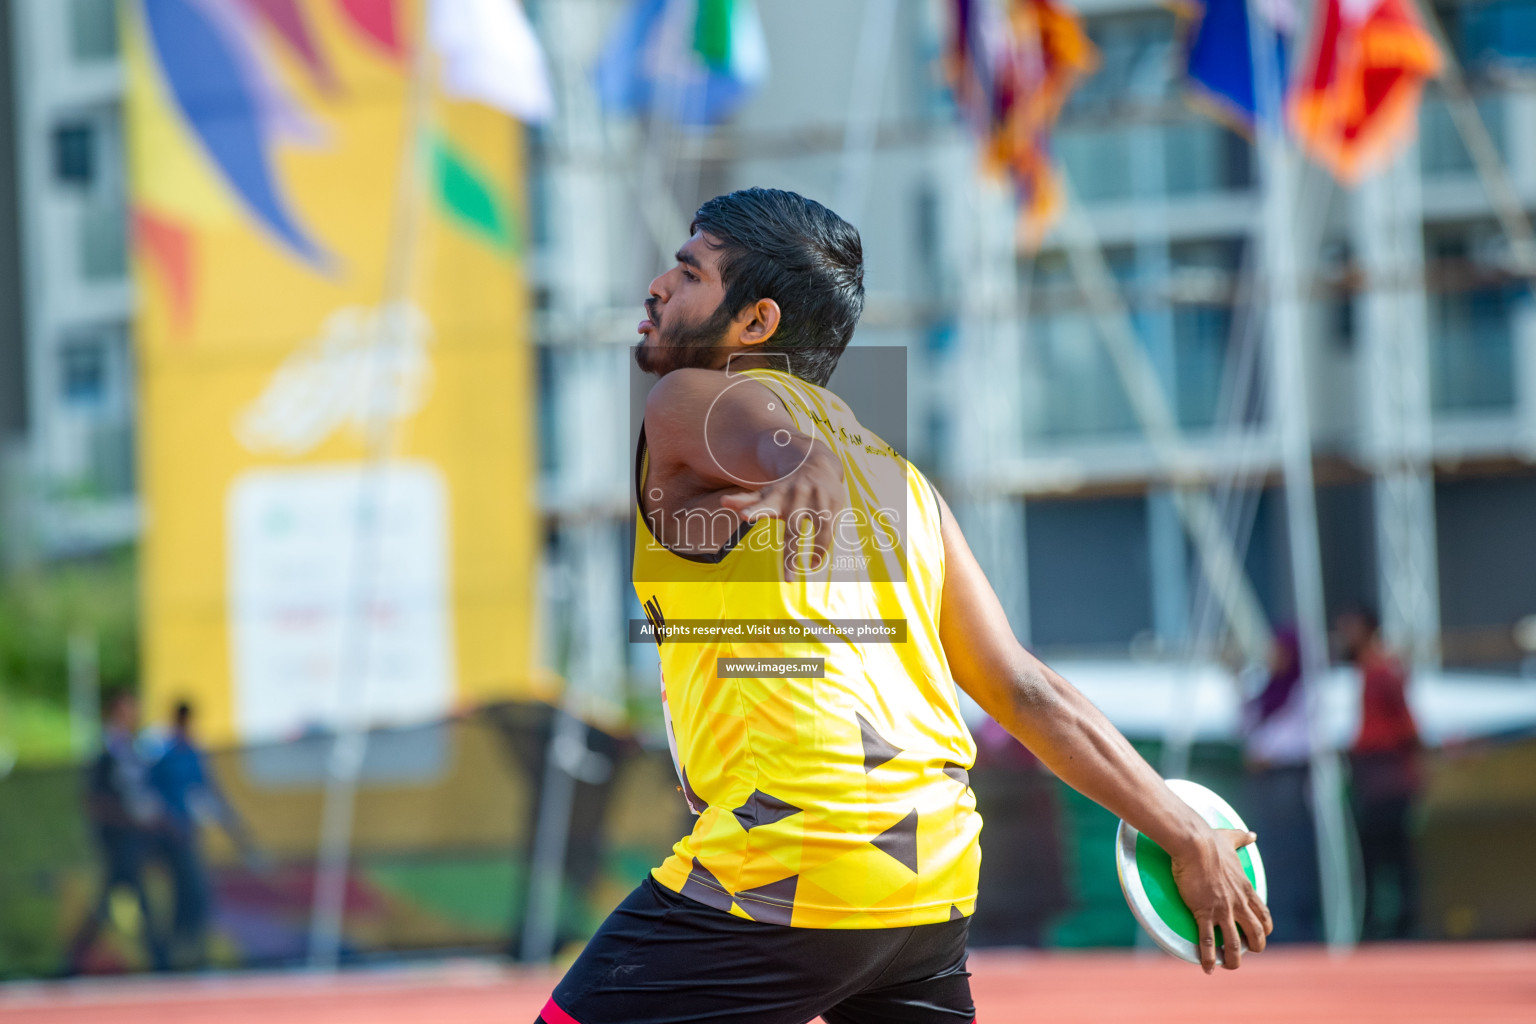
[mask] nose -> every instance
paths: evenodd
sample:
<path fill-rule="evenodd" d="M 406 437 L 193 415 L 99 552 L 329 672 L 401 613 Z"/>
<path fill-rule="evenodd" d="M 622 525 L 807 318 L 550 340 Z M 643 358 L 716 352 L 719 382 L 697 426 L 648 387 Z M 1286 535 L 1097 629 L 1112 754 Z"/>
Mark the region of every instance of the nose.
<path fill-rule="evenodd" d="M 648 293 L 663 302 L 667 301 L 670 293 L 669 282 L 670 270 L 653 279 L 648 288 Z"/>

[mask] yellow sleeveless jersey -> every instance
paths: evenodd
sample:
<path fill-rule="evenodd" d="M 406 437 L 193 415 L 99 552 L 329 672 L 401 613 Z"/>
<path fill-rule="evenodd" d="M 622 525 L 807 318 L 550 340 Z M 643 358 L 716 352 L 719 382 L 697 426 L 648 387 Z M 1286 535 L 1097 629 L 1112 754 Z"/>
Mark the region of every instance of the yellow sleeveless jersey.
<path fill-rule="evenodd" d="M 822 438 L 841 456 L 851 513 L 838 530 L 832 560 L 810 575 L 783 572 L 785 523 L 773 518 L 742 528 L 733 544 L 708 562 L 679 556 L 660 543 L 637 505 L 633 584 L 652 624 L 786 620 L 804 624 L 854 620 L 904 621 L 904 642 L 885 643 L 827 637 L 786 642 L 764 637 L 663 638 L 659 642 L 668 730 L 683 791 L 698 819 L 653 876 L 663 885 L 707 905 L 762 922 L 813 928 L 900 927 L 953 920 L 974 912 L 981 823 L 967 779 L 976 748 L 962 717 L 938 631 L 944 560 L 937 496 L 922 474 L 861 425 L 838 396 L 781 371 L 752 370 L 742 373 L 767 387 L 805 433 Z M 721 677 L 720 658 L 823 658 L 823 677 Z M 636 484 L 643 489 L 647 462 L 642 437 Z"/>

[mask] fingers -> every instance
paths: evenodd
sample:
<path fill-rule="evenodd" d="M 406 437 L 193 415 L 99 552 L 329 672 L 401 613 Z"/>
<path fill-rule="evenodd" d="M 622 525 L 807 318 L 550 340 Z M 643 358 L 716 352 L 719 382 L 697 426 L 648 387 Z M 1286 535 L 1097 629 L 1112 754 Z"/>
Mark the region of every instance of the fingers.
<path fill-rule="evenodd" d="M 778 518 L 786 523 L 784 553 L 786 569 L 797 574 L 818 572 L 827 564 L 834 548 L 838 516 L 844 504 L 840 495 L 810 481 L 791 477 L 755 490 L 722 495 L 720 501 L 722 507 L 734 512 L 742 521 L 751 522 L 761 518 Z"/>
<path fill-rule="evenodd" d="M 1257 836 L 1255 832 L 1230 829 L 1223 830 L 1232 841 L 1233 850 L 1236 850 L 1256 842 Z"/>
<path fill-rule="evenodd" d="M 1228 970 L 1238 970 L 1241 964 L 1242 948 L 1242 940 L 1233 915 L 1229 912 L 1221 925 L 1222 944 L 1220 948 L 1222 966 Z"/>
<path fill-rule="evenodd" d="M 1210 916 L 1202 915 L 1198 920 L 1200 963 L 1203 971 L 1208 975 L 1213 973 L 1217 962 L 1217 956 L 1213 921 Z"/>
<path fill-rule="evenodd" d="M 1269 930 L 1264 919 L 1268 914 L 1260 915 L 1251 902 L 1244 907 L 1239 915 L 1239 924 L 1250 951 L 1255 952 L 1263 952 L 1267 944 L 1267 935 Z M 1262 909 L 1261 903 L 1258 909 Z"/>
<path fill-rule="evenodd" d="M 1273 929 L 1272 919 L 1266 906 L 1244 876 L 1243 883 L 1247 897 L 1237 916 L 1243 928 L 1243 933 L 1251 952 L 1262 952 L 1267 944 L 1267 937 Z M 1233 830 L 1234 851 L 1257 841 L 1256 833 L 1250 831 L 1241 834 Z"/>
<path fill-rule="evenodd" d="M 764 493 L 761 489 L 730 494 L 722 495 L 720 499 L 722 507 L 735 511 L 745 521 L 751 521 L 764 515 L 773 513 L 772 507 L 764 503 Z"/>

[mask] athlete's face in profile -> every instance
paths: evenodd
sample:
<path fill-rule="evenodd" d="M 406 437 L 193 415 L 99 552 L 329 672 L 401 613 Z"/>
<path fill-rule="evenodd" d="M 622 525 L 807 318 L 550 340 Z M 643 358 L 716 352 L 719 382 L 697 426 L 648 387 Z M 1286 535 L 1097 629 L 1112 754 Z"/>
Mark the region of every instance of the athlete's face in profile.
<path fill-rule="evenodd" d="M 696 233 L 676 252 L 674 266 L 651 281 L 646 304 L 647 318 L 637 326 L 643 339 L 635 354 L 640 370 L 661 376 L 672 370 L 687 367 L 713 367 L 724 364 L 726 341 L 733 318 L 721 309 L 725 293 L 718 267 L 718 253 L 704 233 Z"/>

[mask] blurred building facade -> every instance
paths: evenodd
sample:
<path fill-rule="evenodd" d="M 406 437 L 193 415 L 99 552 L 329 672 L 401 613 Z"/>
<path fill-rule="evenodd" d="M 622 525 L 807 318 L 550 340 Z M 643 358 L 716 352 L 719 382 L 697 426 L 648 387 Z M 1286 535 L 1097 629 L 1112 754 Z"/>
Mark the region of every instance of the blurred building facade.
<path fill-rule="evenodd" d="M 613 708 L 628 702 L 616 679 L 650 677 L 649 652 L 626 644 L 622 620 L 640 615 L 628 587 L 630 346 L 648 279 L 669 260 L 699 199 L 750 183 L 797 189 L 838 207 L 864 231 L 870 304 L 856 344 L 902 345 L 908 352 L 910 454 L 952 494 L 1022 636 L 1043 652 L 1186 652 L 1220 639 L 1219 617 L 1178 511 L 1174 475 L 1149 439 L 1058 232 L 1033 259 L 1014 253 L 1006 192 L 979 182 L 973 140 L 959 123 L 942 77 L 943 5 L 926 0 L 759 3 L 774 70 L 733 122 L 710 132 L 604 117 L 590 79 L 619 0 L 527 0 L 561 98 L 555 120 L 531 132 L 528 207 L 539 318 L 541 496 L 546 520 L 544 660 Z M 1447 661 L 1492 666 L 1518 660 L 1510 626 L 1535 611 L 1536 548 L 1519 540 L 1536 514 L 1536 307 L 1513 263 L 1485 188 L 1433 87 L 1421 117 L 1421 139 L 1392 178 L 1392 195 L 1342 191 L 1314 170 L 1301 183 L 1297 231 L 1308 292 L 1306 341 L 1326 593 L 1331 607 L 1418 587 L 1420 621 L 1443 623 Z M 1254 146 L 1189 106 L 1180 83 L 1178 20 L 1153 0 L 1082 0 L 1078 5 L 1103 60 L 1069 105 L 1055 143 L 1064 171 L 1151 366 L 1199 486 L 1206 488 L 1268 620 L 1288 617 L 1290 585 L 1262 306 L 1252 301 L 1261 204 Z M 47 558 L 131 542 L 139 524 L 133 481 L 133 380 L 115 0 L 15 0 L 6 6 L 0 126 L 0 426 L 9 440 L 5 479 L 6 549 Z M 1482 60 L 1519 19 L 1466 19 L 1464 4 L 1439 8 L 1484 118 L 1527 209 L 1536 208 L 1536 92 Z M 1407 491 L 1383 485 L 1380 453 L 1428 423 L 1428 451 L 1410 451 Z M 1378 210 L 1384 203 L 1423 249 L 1399 264 Z M 1383 368 L 1406 366 L 1396 405 L 1382 402 Z"/>
<path fill-rule="evenodd" d="M 688 209 L 708 194 L 756 183 L 796 189 L 826 200 L 856 221 L 865 237 L 870 301 L 856 344 L 903 345 L 909 353 L 909 452 L 951 495 L 1022 637 L 1047 654 L 1203 654 L 1219 646 L 1221 615 L 1176 507 L 1174 476 L 1206 489 L 1265 619 L 1278 624 L 1293 615 L 1281 465 L 1266 344 L 1270 325 L 1253 276 L 1263 227 L 1259 160 L 1251 141 L 1195 109 L 1181 81 L 1179 20 L 1152 0 L 1081 0 L 1080 9 L 1102 61 L 1065 110 L 1056 150 L 1181 437 L 1178 473 L 1149 439 L 1059 231 L 1033 259 L 1011 253 L 1006 196 L 978 183 L 973 140 L 960 126 L 942 77 L 943 5 L 919 1 L 834 5 L 792 0 L 761 6 L 775 72 L 737 119 L 711 134 L 587 121 L 593 109 L 571 102 L 601 44 L 589 27 L 617 5 L 591 0 L 564 37 L 551 4 L 535 5 L 566 94 L 566 118 L 541 136 L 541 191 L 568 198 L 542 207 L 556 260 L 548 265 L 544 370 L 551 381 L 587 374 L 594 341 L 629 342 L 646 280 L 671 254 L 658 223 L 680 238 Z M 1300 184 L 1294 230 L 1306 297 L 1304 333 L 1325 592 L 1330 613 L 1360 601 L 1374 606 L 1420 662 L 1509 667 L 1522 657 L 1510 627 L 1536 611 L 1536 556 L 1519 539 L 1536 510 L 1536 304 L 1440 89 L 1428 89 L 1417 140 L 1388 176 L 1349 192 L 1309 167 Z M 1440 5 L 1436 9 L 1527 216 L 1536 203 L 1536 95 L 1525 80 L 1488 60 L 1492 52 L 1517 50 L 1530 5 Z M 627 495 L 595 481 L 625 479 L 609 427 L 610 464 L 598 469 L 590 442 L 564 444 L 557 424 L 574 422 L 589 391 L 553 389 L 545 412 L 546 501 L 555 537 L 595 507 L 627 508 Z M 580 298 L 561 299 L 570 266 L 607 268 Z M 556 554 L 551 575 L 580 590 Z M 884 61 L 864 55 L 888 31 Z M 624 575 L 617 564 L 589 579 Z"/>
<path fill-rule="evenodd" d="M 1392 171 L 1347 192 L 1314 168 L 1305 171 L 1295 205 L 1298 257 L 1310 299 L 1305 332 L 1325 588 L 1331 608 L 1362 601 L 1380 606 L 1387 622 L 1417 598 L 1420 628 L 1443 627 L 1443 656 L 1462 665 L 1514 661 L 1519 656 L 1509 628 L 1536 600 L 1522 580 L 1535 568 L 1516 538 L 1536 510 L 1536 479 L 1531 476 L 1536 402 L 1536 305 L 1441 90 L 1432 84 L 1421 111 L 1419 139 Z M 1093 0 L 1081 4 L 1104 61 L 1067 110 L 1057 146 L 1068 176 L 1084 202 L 1187 438 L 1228 470 L 1213 482 L 1273 483 L 1279 470 L 1263 356 L 1267 324 L 1248 305 L 1260 223 L 1257 156 L 1247 140 L 1197 112 L 1181 93 L 1177 22 L 1156 5 Z M 1058 601 L 1059 615 L 1034 621 L 1042 644 L 1116 643 L 1141 628 L 1167 648 L 1188 642 L 1198 626 L 1183 614 L 1200 583 L 1181 581 L 1184 541 L 1160 510 L 1160 472 L 1138 439 L 1131 411 L 1071 294 L 1061 296 L 1059 258 L 1047 252 L 1035 266 L 1036 310 L 1028 342 L 1031 378 L 1048 383 L 1033 406 L 1030 443 L 1077 462 L 1081 495 L 1030 503 L 1031 585 L 1049 593 L 1052 575 L 1078 587 L 1098 569 L 1101 618 Z M 1527 162 L 1536 142 L 1536 94 L 1488 58 L 1518 48 L 1528 4 L 1435 4 L 1483 119 L 1528 213 L 1536 199 L 1536 176 Z M 1247 537 L 1247 571 L 1272 620 L 1290 615 L 1283 504 L 1268 487 L 1231 524 Z M 1426 491 L 1422 508 L 1405 510 L 1392 464 L 1417 463 Z M 1128 565 L 1147 572 L 1149 585 L 1126 592 L 1116 585 Z M 1123 550 L 1101 554 L 1072 538 L 1118 538 Z M 1435 659 L 1442 651 L 1421 643 L 1420 658 Z"/>
<path fill-rule="evenodd" d="M 0 288 L 5 298 L 5 388 L 14 410 L 7 464 L 7 548 L 14 559 L 67 555 L 125 543 L 136 535 L 138 519 L 133 482 L 133 378 L 128 326 L 133 302 L 127 263 L 128 226 L 121 111 L 123 87 L 115 0 L 20 1 L 5 5 L 5 152 L 0 219 Z"/>

